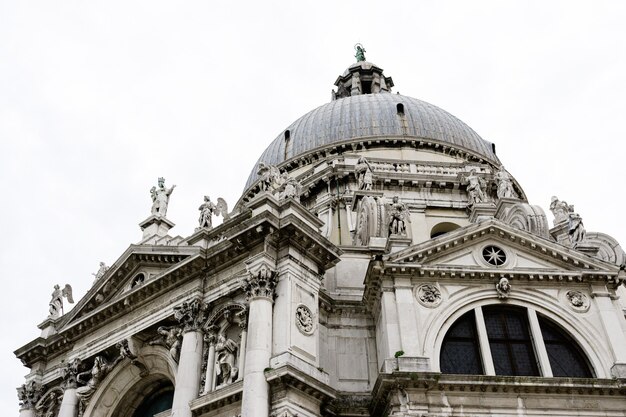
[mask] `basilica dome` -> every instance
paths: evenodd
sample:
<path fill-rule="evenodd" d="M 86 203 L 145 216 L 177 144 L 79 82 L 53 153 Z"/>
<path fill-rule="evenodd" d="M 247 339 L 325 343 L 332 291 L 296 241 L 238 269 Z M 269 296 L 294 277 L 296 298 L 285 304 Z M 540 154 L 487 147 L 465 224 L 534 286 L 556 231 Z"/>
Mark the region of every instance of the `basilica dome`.
<path fill-rule="evenodd" d="M 257 164 L 263 162 L 268 165 L 279 165 L 290 159 L 339 145 L 368 140 L 391 139 L 401 139 L 422 140 L 457 149 L 495 164 L 499 164 L 492 143 L 484 140 L 464 122 L 439 107 L 411 97 L 381 91 L 379 94 L 370 93 L 354 95 L 338 98 L 311 111 L 298 119 L 285 129 L 264 151 L 251 173 L 246 184 L 246 190 L 257 180 Z"/>

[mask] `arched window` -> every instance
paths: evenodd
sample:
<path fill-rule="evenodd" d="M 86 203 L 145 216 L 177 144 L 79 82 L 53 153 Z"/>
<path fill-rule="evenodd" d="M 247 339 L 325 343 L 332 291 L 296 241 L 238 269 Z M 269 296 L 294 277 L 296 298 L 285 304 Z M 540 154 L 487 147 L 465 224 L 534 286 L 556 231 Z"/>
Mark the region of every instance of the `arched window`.
<path fill-rule="evenodd" d="M 173 396 L 174 392 L 173 387 L 170 385 L 154 392 L 145 398 L 133 414 L 133 417 L 153 417 L 154 415 L 171 409 L 173 402 Z"/>
<path fill-rule="evenodd" d="M 450 328 L 444 338 L 440 355 L 441 373 L 465 374 L 578 377 L 589 378 L 593 375 L 587 359 L 580 347 L 564 330 L 550 320 L 537 314 L 534 310 L 519 307 L 495 305 L 476 308 L 460 317 Z"/>

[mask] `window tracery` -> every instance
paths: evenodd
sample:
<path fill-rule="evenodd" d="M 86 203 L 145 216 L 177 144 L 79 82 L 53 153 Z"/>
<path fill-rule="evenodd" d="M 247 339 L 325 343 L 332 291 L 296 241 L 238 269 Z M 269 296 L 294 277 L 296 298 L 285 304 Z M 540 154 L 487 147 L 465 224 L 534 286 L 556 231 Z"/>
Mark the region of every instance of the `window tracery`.
<path fill-rule="evenodd" d="M 461 374 L 488 374 L 516 376 L 548 376 L 590 378 L 593 374 L 588 360 L 576 341 L 554 322 L 526 308 L 497 305 L 476 308 L 466 313 L 456 320 L 445 335 L 440 352 L 440 368 L 442 373 Z M 548 361 L 544 359 L 540 366 L 540 356 L 547 357 Z M 488 346 L 488 353 L 480 348 Z M 540 338 L 544 343 L 537 343 Z M 487 373 L 486 369 L 494 369 Z M 531 325 L 534 319 L 535 326 Z"/>

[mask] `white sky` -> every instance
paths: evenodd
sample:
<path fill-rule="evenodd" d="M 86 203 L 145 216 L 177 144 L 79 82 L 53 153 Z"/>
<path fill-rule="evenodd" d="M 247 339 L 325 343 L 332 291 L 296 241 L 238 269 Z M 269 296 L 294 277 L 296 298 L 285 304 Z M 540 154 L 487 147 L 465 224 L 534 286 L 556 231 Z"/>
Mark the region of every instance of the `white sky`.
<path fill-rule="evenodd" d="M 575 205 L 588 230 L 608 233 L 626 245 L 624 181 L 626 126 L 626 1 L 408 1 L 397 4 L 376 1 L 220 2 L 198 1 L 0 1 L 0 175 L 2 191 L 0 210 L 0 272 L 5 294 L 0 313 L 0 365 L 0 409 L 17 416 L 18 406 L 15 390 L 27 372 L 11 352 L 39 335 L 36 325 L 46 318 L 52 285 L 70 283 L 78 300 L 88 289 L 101 260 L 111 265 L 130 244 L 141 239 L 138 223 L 148 216 L 151 204 L 148 189 L 163 175 L 168 185 L 177 184 L 167 215 L 178 225 L 171 232 L 186 236 L 195 228 L 202 196 L 223 197 L 234 205 L 259 154 L 287 125 L 308 111 L 329 101 L 333 81 L 354 59 L 353 45 L 359 41 L 365 46 L 367 59 L 384 68 L 400 93 L 436 104 L 463 120 L 487 140 L 495 142 L 500 159 L 521 184 L 531 201 L 547 210 L 552 194 Z"/>

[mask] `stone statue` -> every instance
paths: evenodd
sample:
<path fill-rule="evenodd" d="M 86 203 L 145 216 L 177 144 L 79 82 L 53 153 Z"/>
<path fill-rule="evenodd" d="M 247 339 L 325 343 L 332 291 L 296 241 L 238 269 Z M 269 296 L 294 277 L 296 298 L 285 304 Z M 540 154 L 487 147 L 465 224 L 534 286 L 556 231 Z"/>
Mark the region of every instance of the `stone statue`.
<path fill-rule="evenodd" d="M 358 160 L 355 166 L 355 174 L 357 178 L 358 186 L 358 190 L 372 190 L 373 186 L 373 171 L 371 166 L 365 157 L 361 156 Z"/>
<path fill-rule="evenodd" d="M 551 197 L 550 211 L 554 214 L 554 219 L 553 224 L 556 225 L 569 219 L 569 212 L 573 212 L 574 207 L 568 204 L 564 201 L 560 201 L 556 196 Z"/>
<path fill-rule="evenodd" d="M 283 191 L 279 194 L 279 200 L 284 200 L 282 199 L 290 198 L 294 199 L 299 202 L 300 200 L 300 196 L 302 189 L 300 184 L 294 177 L 290 177 L 285 175 L 286 179 L 285 179 Z"/>
<path fill-rule="evenodd" d="M 273 193 L 281 187 L 285 179 L 281 174 L 278 168 L 274 166 L 265 164 L 264 162 L 259 162 L 257 175 L 258 174 L 260 178 L 260 185 L 261 191 L 269 191 Z"/>
<path fill-rule="evenodd" d="M 37 417 L 57 417 L 59 412 L 60 405 L 62 401 L 63 395 L 63 391 L 60 387 L 56 387 L 56 389 L 53 389 L 47 392 L 35 407 Z"/>
<path fill-rule="evenodd" d="M 182 343 L 182 328 L 175 326 L 161 326 L 157 329 L 157 333 L 161 336 L 156 340 L 154 340 L 149 343 L 151 345 L 160 345 L 166 347 L 169 351 L 172 358 L 176 361 L 178 361 L 180 350 Z"/>
<path fill-rule="evenodd" d="M 216 387 L 228 385 L 235 381 L 238 373 L 238 370 L 235 365 L 236 361 L 236 354 L 238 347 L 234 341 L 226 337 L 224 333 L 219 333 L 217 337 L 217 342 L 215 346 L 216 358 Z"/>
<path fill-rule="evenodd" d="M 366 52 L 366 51 L 361 44 L 357 43 L 355 46 L 356 53 L 355 57 L 357 60 L 357 62 L 361 62 L 366 60 L 364 53 Z"/>
<path fill-rule="evenodd" d="M 482 203 L 486 201 L 485 195 L 483 190 L 486 187 L 486 183 L 484 179 L 476 175 L 476 171 L 473 167 L 470 171 L 470 175 L 466 177 L 462 177 L 462 183 L 467 184 L 468 200 L 468 206 L 472 206 L 477 203 Z"/>
<path fill-rule="evenodd" d="M 94 282 L 102 278 L 109 268 L 104 262 L 100 262 L 99 264 L 99 268 L 97 272 L 92 274 L 95 278 L 94 277 Z"/>
<path fill-rule="evenodd" d="M 85 372 L 79 373 L 77 377 L 77 383 L 86 385 L 77 388 L 76 393 L 80 401 L 79 412 L 79 416 L 83 416 L 82 415 L 86 406 L 99 385 L 106 376 L 123 358 L 119 355 L 112 363 L 108 363 L 102 356 L 96 356 L 92 368 Z"/>
<path fill-rule="evenodd" d="M 398 196 L 394 196 L 392 203 L 387 205 L 388 215 L 388 235 L 394 235 L 407 236 L 406 223 L 410 221 L 410 217 L 407 206 L 402 202 L 400 202 Z"/>
<path fill-rule="evenodd" d="M 212 215 L 218 216 L 221 215 L 226 221 L 229 217 L 227 204 L 223 198 L 217 198 L 217 204 L 212 203 L 209 196 L 204 196 L 204 200 L 203 204 L 199 208 L 200 213 L 199 220 L 199 227 L 201 228 L 212 229 Z"/>
<path fill-rule="evenodd" d="M 579 243 L 583 241 L 585 237 L 586 231 L 583 224 L 581 216 L 573 211 L 573 207 L 574 206 L 570 206 L 572 210 L 568 215 L 568 232 L 572 248 L 575 248 Z"/>
<path fill-rule="evenodd" d="M 60 290 L 60 287 L 57 283 L 54 287 L 51 300 L 49 304 L 49 318 L 56 318 L 60 317 L 63 313 L 63 297 L 66 297 L 69 303 L 74 303 L 72 295 L 72 287 L 67 283 L 64 288 Z"/>
<path fill-rule="evenodd" d="M 511 177 L 505 169 L 503 165 L 501 165 L 498 172 L 495 174 L 495 178 L 497 185 L 497 198 L 517 198 L 517 194 L 513 188 Z"/>
<path fill-rule="evenodd" d="M 502 277 L 499 281 L 495 286 L 498 294 L 498 298 L 503 299 L 504 299 L 508 298 L 510 294 L 511 288 L 509 281 L 506 277 Z"/>
<path fill-rule="evenodd" d="M 153 203 L 151 210 L 152 215 L 160 217 L 166 217 L 167 210 L 170 196 L 177 185 L 173 185 L 170 189 L 166 188 L 164 184 L 165 180 L 162 176 L 158 180 L 158 186 L 153 186 L 150 191 L 151 196 Z"/>

